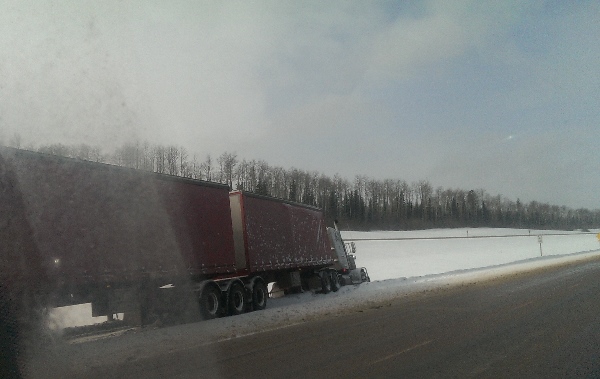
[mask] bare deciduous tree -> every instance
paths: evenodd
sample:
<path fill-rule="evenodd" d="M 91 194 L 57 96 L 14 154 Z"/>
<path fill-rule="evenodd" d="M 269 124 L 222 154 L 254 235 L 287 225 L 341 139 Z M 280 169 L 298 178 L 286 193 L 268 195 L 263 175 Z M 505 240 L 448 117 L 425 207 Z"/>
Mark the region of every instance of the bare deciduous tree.
<path fill-rule="evenodd" d="M 209 153 L 206 157 L 205 161 L 201 163 L 200 167 L 203 177 L 204 180 L 208 181 L 212 181 L 213 179 L 213 163 L 210 155 Z"/>
<path fill-rule="evenodd" d="M 217 159 L 220 168 L 219 177 L 219 182 L 226 184 L 231 188 L 233 188 L 233 180 L 234 176 L 235 168 L 237 164 L 237 154 L 233 153 L 229 153 L 225 152 Z"/>
<path fill-rule="evenodd" d="M 422 180 L 409 184 L 402 180 L 379 180 L 357 175 L 352 183 L 337 175 L 332 178 L 320 173 L 272 166 L 261 160 L 239 161 L 236 153 L 224 153 L 217 159 L 218 167 L 216 172 L 210 154 L 203 163 L 198 163 L 195 155 L 190 163 L 188 151 L 184 147 L 154 145 L 136 142 L 122 145 L 106 156 L 111 163 L 141 169 L 225 183 L 231 188 L 241 189 L 318 206 L 324 210 L 327 217 L 334 217 L 354 228 L 410 229 L 415 228 L 473 226 L 556 228 L 600 228 L 600 210 L 573 209 L 533 201 L 525 203 L 487 194 L 483 189 L 472 190 L 433 188 L 428 181 Z M 83 144 L 77 145 L 49 144 L 38 147 L 39 152 L 101 162 L 105 159 L 99 148 Z M 23 145 L 19 137 L 10 142 L 14 145 Z"/>

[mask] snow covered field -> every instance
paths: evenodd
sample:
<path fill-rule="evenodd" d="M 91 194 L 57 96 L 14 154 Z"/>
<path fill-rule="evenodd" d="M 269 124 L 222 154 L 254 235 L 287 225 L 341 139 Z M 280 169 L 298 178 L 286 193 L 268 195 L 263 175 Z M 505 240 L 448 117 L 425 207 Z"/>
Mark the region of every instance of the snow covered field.
<path fill-rule="evenodd" d="M 357 247 L 357 265 L 367 267 L 372 282 L 356 286 L 343 287 L 339 292 L 326 295 L 307 293 L 269 300 L 267 310 L 211 321 L 214 333 L 220 333 L 225 337 L 231 337 L 262 329 L 302 322 L 325 313 L 340 312 L 351 307 L 361 306 L 424 290 L 456 283 L 481 280 L 486 277 L 493 277 L 543 266 L 600 255 L 600 243 L 596 237 L 597 230 L 590 233 L 574 232 L 482 228 L 478 229 L 449 229 L 391 232 L 342 232 L 344 240 L 354 241 Z M 51 313 L 51 323 L 56 327 L 82 325 L 106 321 L 105 317 L 92 318 L 90 304 L 55 309 Z M 542 235 L 542 257 L 540 253 L 539 235 Z"/>
<path fill-rule="evenodd" d="M 598 250 L 600 245 L 596 235 L 597 231 L 589 233 L 541 230 L 504 229 L 476 228 L 478 229 L 444 229 L 394 232 L 343 232 L 343 238 L 349 241 L 357 238 L 357 264 L 367 267 L 372 280 L 379 280 L 421 276 L 493 266 L 540 257 L 540 246 L 538 236 L 542 236 L 542 254 L 546 257 Z M 363 239 L 389 239 L 384 241 L 368 240 Z"/>

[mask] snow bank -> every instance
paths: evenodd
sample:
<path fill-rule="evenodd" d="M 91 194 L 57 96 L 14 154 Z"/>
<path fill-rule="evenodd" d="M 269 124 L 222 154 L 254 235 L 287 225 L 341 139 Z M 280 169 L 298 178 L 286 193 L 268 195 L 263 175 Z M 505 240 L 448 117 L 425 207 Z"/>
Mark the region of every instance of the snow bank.
<path fill-rule="evenodd" d="M 581 261 L 599 256 L 600 250 L 586 252 L 533 258 L 491 267 L 459 270 L 437 274 L 380 280 L 355 286 L 345 286 L 338 292 L 325 295 L 307 293 L 295 295 L 290 295 L 280 299 L 270 299 L 269 308 L 263 311 L 234 317 L 210 321 L 214 323 L 214 332 L 222 339 L 237 337 L 245 334 L 287 326 L 312 320 L 320 317 L 357 311 L 361 312 L 373 308 L 380 307 L 382 303 L 401 297 L 455 285 L 468 284 L 529 271 L 539 268 L 560 265 L 571 262 Z"/>

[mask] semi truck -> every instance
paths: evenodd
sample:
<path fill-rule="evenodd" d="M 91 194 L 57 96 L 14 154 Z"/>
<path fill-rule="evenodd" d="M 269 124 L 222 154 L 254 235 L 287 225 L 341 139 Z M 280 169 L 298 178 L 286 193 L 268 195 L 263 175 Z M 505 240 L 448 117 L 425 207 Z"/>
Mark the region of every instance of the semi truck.
<path fill-rule="evenodd" d="M 338 290 L 343 284 L 358 284 L 370 280 L 366 268 L 355 266 L 355 245 L 345 244 L 337 227 L 326 227 L 324 213 L 315 207 L 241 191 L 231 191 L 227 185 L 4 147 L 0 147 L 0 255 L 0 279 L 4 288 L 22 291 L 26 289 L 47 308 L 91 302 L 93 317 L 125 313 L 125 318 L 143 324 L 174 315 L 200 316 L 206 319 L 264 309 L 269 297 L 269 285 L 286 293 L 311 290 L 325 293 Z"/>

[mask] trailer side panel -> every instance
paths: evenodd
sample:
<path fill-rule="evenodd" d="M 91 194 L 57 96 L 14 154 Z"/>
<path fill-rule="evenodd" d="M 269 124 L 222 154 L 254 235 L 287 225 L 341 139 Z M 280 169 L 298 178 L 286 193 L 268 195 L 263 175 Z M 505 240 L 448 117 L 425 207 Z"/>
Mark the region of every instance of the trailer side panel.
<path fill-rule="evenodd" d="M 135 282 L 140 280 L 226 273 L 235 271 L 228 191 L 227 187 L 108 165 L 11 149 L 1 148 L 0 154 L 12 179 L 11 184 L 21 196 L 23 223 L 30 225 L 33 236 L 33 243 L 40 257 L 45 273 L 66 285 L 76 286 L 87 283 Z M 3 174 L 0 181 L 6 185 L 8 174 Z"/>
<path fill-rule="evenodd" d="M 319 267 L 327 266 L 334 263 L 335 257 L 331 249 L 326 230 L 323 213 L 316 208 L 305 206 L 295 203 L 239 192 L 234 192 L 230 195 L 241 204 L 240 221 L 243 225 L 242 229 L 247 259 L 248 270 L 252 272 Z"/>

